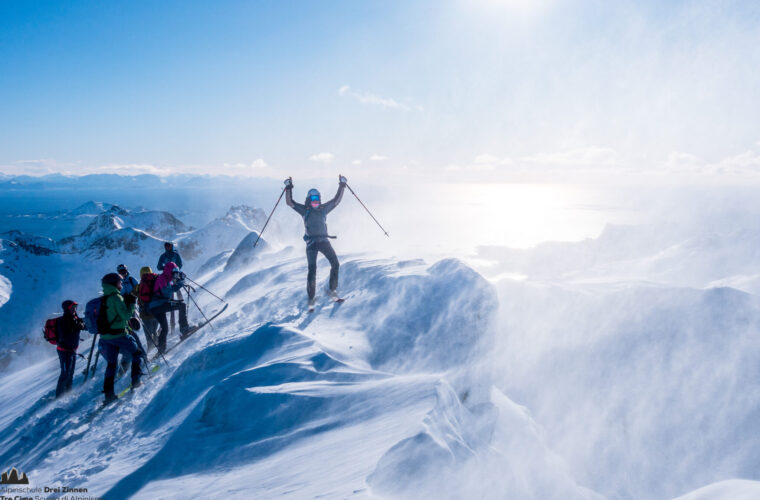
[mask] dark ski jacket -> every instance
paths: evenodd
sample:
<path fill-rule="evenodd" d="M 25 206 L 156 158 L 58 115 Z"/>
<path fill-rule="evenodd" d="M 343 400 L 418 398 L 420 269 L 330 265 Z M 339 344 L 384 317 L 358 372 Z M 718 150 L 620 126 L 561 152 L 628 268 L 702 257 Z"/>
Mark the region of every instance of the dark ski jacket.
<path fill-rule="evenodd" d="M 105 334 L 101 334 L 101 338 L 105 340 L 111 340 L 126 335 L 127 322 L 134 314 L 135 304 L 127 305 L 119 291 L 115 286 L 107 284 L 102 285 L 103 293 L 103 299 L 106 303 L 107 320 L 111 328 L 115 330 L 122 330 L 122 333 Z"/>
<path fill-rule="evenodd" d="M 174 262 L 178 268 L 182 268 L 183 264 L 180 254 L 176 250 L 172 249 L 172 250 L 164 252 L 160 257 L 156 268 L 160 271 L 164 269 L 165 264 L 169 262 Z"/>
<path fill-rule="evenodd" d="M 328 214 L 339 204 L 342 199 L 345 188 L 345 185 L 341 183 L 335 197 L 316 208 L 310 207 L 310 199 L 307 197 L 303 205 L 293 201 L 292 196 L 292 189 L 286 189 L 286 201 L 287 205 L 294 209 L 304 219 L 305 231 L 304 239 L 307 243 L 328 239 L 328 233 L 326 219 Z"/>
<path fill-rule="evenodd" d="M 80 340 L 80 333 L 85 327 L 83 320 L 76 315 L 65 309 L 62 317 L 56 322 L 57 330 L 57 349 L 61 351 L 77 351 Z"/>

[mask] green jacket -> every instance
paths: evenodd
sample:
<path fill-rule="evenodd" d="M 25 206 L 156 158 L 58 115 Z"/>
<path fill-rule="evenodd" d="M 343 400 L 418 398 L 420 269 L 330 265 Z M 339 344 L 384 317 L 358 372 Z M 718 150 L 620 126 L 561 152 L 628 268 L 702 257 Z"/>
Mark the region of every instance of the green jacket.
<path fill-rule="evenodd" d="M 122 330 L 122 333 L 108 334 L 101 334 L 101 338 L 107 340 L 117 338 L 123 336 L 127 333 L 127 321 L 134 315 L 135 305 L 127 306 L 119 290 L 114 285 L 104 284 L 102 286 L 104 299 L 106 302 L 106 312 L 108 321 L 112 329 Z"/>

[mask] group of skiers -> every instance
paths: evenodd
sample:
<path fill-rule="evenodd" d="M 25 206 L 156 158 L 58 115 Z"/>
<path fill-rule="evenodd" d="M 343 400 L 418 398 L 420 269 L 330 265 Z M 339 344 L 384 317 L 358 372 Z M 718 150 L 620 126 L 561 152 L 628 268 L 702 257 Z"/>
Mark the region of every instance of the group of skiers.
<path fill-rule="evenodd" d="M 147 358 L 147 352 L 154 346 L 161 355 L 165 352 L 169 327 L 166 315 L 174 310 L 179 313 L 180 336 L 187 335 L 191 329 L 187 320 L 187 307 L 180 294 L 177 301 L 175 297 L 185 285 L 185 275 L 181 272 L 182 260 L 173 243 L 167 242 L 157 265 L 162 274 L 154 274 L 149 266 L 141 267 L 139 283 L 130 273 L 126 265 L 118 264 L 116 272 L 104 275 L 101 280 L 102 296 L 90 302 L 93 310 L 85 313 L 92 316 L 91 326 L 86 324 L 85 318 L 80 318 L 75 301 L 67 300 L 62 303 L 63 315 L 46 323 L 45 338 L 57 346 L 61 370 L 56 390 L 56 397 L 60 397 L 72 387 L 81 332 L 85 330 L 99 334 L 98 353 L 107 361 L 103 389 L 106 404 L 117 398 L 114 389 L 115 380 L 119 366 L 118 357 L 122 355 L 121 372 L 130 371 L 132 388 L 139 387 L 142 373 L 141 361 Z M 147 351 L 136 333 L 141 327 L 145 330 Z"/>
<path fill-rule="evenodd" d="M 166 315 L 176 310 L 179 314 L 180 335 L 185 336 L 191 332 L 187 317 L 187 305 L 182 299 L 181 291 L 185 286 L 185 275 L 181 271 L 183 261 L 171 242 L 167 242 L 156 267 L 162 274 L 154 274 L 149 266 L 140 268 L 140 282 L 133 278 L 124 264 L 117 265 L 117 272 L 106 274 L 101 281 L 103 296 L 88 303 L 88 315 L 91 303 L 98 301 L 96 332 L 100 334 L 99 353 L 107 362 L 103 388 L 106 404 L 117 398 L 114 387 L 118 366 L 118 355 L 122 355 L 122 374 L 130 369 L 132 388 L 140 386 L 141 362 L 147 353 L 135 332 L 144 327 L 148 350 L 155 345 L 160 355 L 165 352 L 169 327 Z M 336 291 L 338 285 L 339 261 L 329 239 L 335 237 L 328 234 L 326 217 L 341 202 L 348 180 L 340 174 L 338 190 L 334 198 L 322 204 L 319 190 L 309 189 L 304 204 L 296 203 L 292 198 L 293 183 L 291 177 L 285 180 L 286 203 L 303 218 L 305 233 L 303 238 L 306 243 L 308 311 L 314 311 L 316 288 L 316 265 L 318 253 L 322 253 L 331 264 L 328 294 L 334 301 L 342 302 Z M 77 314 L 77 302 L 67 300 L 62 303 L 63 316 L 46 322 L 45 338 L 57 346 L 61 370 L 56 391 L 56 398 L 71 389 L 81 332 L 86 328 L 86 323 Z M 94 329 L 87 325 L 87 331 Z"/>

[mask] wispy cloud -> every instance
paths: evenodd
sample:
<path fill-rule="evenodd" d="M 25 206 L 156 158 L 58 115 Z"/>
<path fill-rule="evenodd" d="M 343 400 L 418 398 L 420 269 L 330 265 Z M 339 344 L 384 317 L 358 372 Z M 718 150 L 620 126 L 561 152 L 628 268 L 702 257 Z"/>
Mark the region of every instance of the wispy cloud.
<path fill-rule="evenodd" d="M 369 159 L 371 161 L 384 161 L 388 159 L 388 157 L 381 155 L 377 154 L 373 154 Z"/>
<path fill-rule="evenodd" d="M 592 146 L 551 153 L 539 153 L 519 158 L 523 162 L 550 165 L 594 166 L 607 165 L 613 165 L 617 163 L 618 155 L 616 150 L 609 148 Z"/>
<path fill-rule="evenodd" d="M 331 163 L 334 159 L 334 154 L 327 152 L 322 152 L 320 153 L 316 153 L 309 157 L 309 160 L 321 163 Z"/>
<path fill-rule="evenodd" d="M 407 104 L 388 97 L 383 97 L 370 92 L 356 91 L 352 89 L 347 84 L 339 88 L 338 93 L 341 96 L 353 98 L 361 103 L 366 104 L 378 105 L 384 108 L 399 109 L 405 111 L 413 111 L 411 110 L 423 111 L 422 106 L 414 104 Z"/>

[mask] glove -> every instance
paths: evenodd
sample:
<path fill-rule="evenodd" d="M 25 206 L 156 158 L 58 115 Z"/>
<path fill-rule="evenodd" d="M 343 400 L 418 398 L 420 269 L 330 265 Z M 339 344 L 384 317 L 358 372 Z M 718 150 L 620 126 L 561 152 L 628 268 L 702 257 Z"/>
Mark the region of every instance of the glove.
<path fill-rule="evenodd" d="M 288 178 L 284 180 L 285 189 L 292 189 L 293 187 L 292 178 Z"/>
<path fill-rule="evenodd" d="M 175 281 L 175 285 L 182 288 L 183 287 L 185 286 L 185 282 L 183 279 L 179 279 Z"/>
<path fill-rule="evenodd" d="M 124 301 L 127 306 L 131 306 L 135 304 L 137 299 L 133 294 L 126 294 L 128 295 L 124 296 Z"/>
<path fill-rule="evenodd" d="M 345 176 L 341 175 L 339 175 L 339 182 L 341 185 L 345 185 L 347 183 L 347 179 Z"/>

